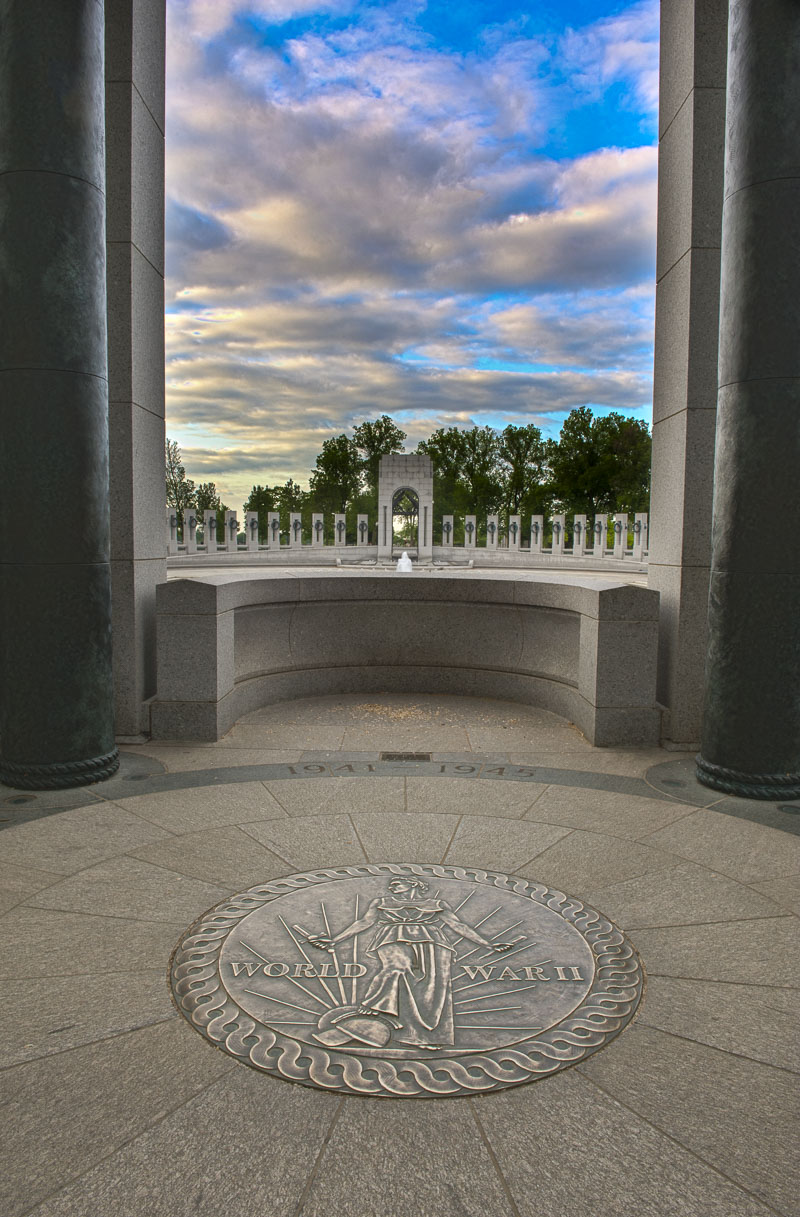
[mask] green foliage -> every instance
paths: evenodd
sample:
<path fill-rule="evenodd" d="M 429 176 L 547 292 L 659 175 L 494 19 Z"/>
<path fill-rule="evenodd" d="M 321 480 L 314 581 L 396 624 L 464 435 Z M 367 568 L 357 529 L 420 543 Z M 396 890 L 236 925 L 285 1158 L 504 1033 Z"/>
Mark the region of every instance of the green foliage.
<path fill-rule="evenodd" d="M 195 497 L 195 504 L 198 515 L 198 523 L 205 520 L 204 512 L 214 510 L 216 513 L 217 539 L 221 541 L 226 540 L 225 531 L 225 513 L 228 509 L 227 505 L 222 502 L 213 482 L 199 484 L 196 488 Z"/>
<path fill-rule="evenodd" d="M 167 505 L 175 508 L 178 519 L 179 527 L 183 527 L 183 513 L 185 509 L 196 505 L 196 489 L 194 481 L 187 479 L 178 442 L 167 438 L 165 445 L 166 499 Z"/>
<path fill-rule="evenodd" d="M 547 441 L 546 457 L 552 494 L 561 509 L 569 513 L 594 513 L 618 510 L 630 512 L 647 510 L 650 480 L 651 438 L 646 424 L 617 413 L 595 418 L 589 407 L 581 407 L 571 412 L 564 424 L 558 441 Z"/>
<path fill-rule="evenodd" d="M 502 473 L 502 504 L 505 515 L 519 514 L 524 517 L 545 512 L 547 506 L 548 494 L 545 484 L 545 444 L 539 428 L 532 424 L 522 426 L 508 425 L 500 437 L 499 451 Z"/>
<path fill-rule="evenodd" d="M 441 535 L 442 515 L 455 516 L 454 541 L 463 542 L 463 516 L 477 514 L 482 533 L 487 514 L 522 515 L 524 530 L 531 514 L 548 515 L 554 508 L 568 514 L 649 510 L 651 440 L 647 424 L 615 413 L 596 418 L 589 407 L 580 407 L 568 414 L 557 441 L 545 441 L 536 425 L 507 425 L 501 433 L 488 426 L 467 429 L 441 428 L 419 444 L 416 450 L 431 457 L 434 473 L 434 535 Z M 267 516 L 269 511 L 279 512 L 282 532 L 288 532 L 290 513 L 302 513 L 304 540 L 311 538 L 311 512 L 324 513 L 326 539 L 333 539 L 332 514 L 345 513 L 348 542 L 357 540 L 357 514 L 367 514 L 374 534 L 380 457 L 402 450 L 406 436 L 388 415 L 356 426 L 352 438 L 343 433 L 324 441 L 306 491 L 290 477 L 282 486 L 254 485 L 243 510 L 258 512 L 260 540 L 267 540 Z M 182 519 L 183 508 L 215 509 L 221 522 L 225 511 L 213 482 L 197 485 L 186 476 L 178 443 L 166 440 L 167 501 Z M 408 516 L 403 532 L 410 537 L 415 528 L 407 504 L 396 514 Z"/>
<path fill-rule="evenodd" d="M 258 512 L 258 533 L 260 543 L 266 543 L 268 539 L 268 512 L 275 510 L 276 498 L 276 492 L 267 486 L 254 485 L 248 498 L 243 505 L 243 512 Z"/>
<path fill-rule="evenodd" d="M 349 502 L 360 493 L 362 482 L 362 462 L 355 440 L 341 434 L 325 441 L 316 461 L 316 467 L 310 478 L 310 494 L 316 510 L 328 512 L 344 512 Z"/>
<path fill-rule="evenodd" d="M 389 416 L 384 414 L 379 419 L 361 424 L 354 429 L 353 440 L 362 458 L 361 466 L 366 489 L 374 495 L 377 495 L 380 458 L 385 455 L 402 452 L 406 433 L 399 429 Z"/>

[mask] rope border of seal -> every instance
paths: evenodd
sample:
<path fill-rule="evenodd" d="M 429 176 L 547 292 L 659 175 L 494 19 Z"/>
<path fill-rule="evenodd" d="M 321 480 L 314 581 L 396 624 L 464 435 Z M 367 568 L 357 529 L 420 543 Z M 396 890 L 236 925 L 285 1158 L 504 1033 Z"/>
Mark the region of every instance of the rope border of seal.
<path fill-rule="evenodd" d="M 754 800 L 765 801 L 800 798 L 800 773 L 785 773 L 767 774 L 749 773 L 716 765 L 705 760 L 699 753 L 696 757 L 696 777 L 699 782 L 707 787 L 738 797 Z"/>
<path fill-rule="evenodd" d="M 120 763 L 119 751 L 116 747 L 110 752 L 101 756 L 84 760 L 46 764 L 26 763 L 20 764 L 0 759 L 0 782 L 14 789 L 52 790 L 89 785 L 111 778 L 118 770 Z"/>

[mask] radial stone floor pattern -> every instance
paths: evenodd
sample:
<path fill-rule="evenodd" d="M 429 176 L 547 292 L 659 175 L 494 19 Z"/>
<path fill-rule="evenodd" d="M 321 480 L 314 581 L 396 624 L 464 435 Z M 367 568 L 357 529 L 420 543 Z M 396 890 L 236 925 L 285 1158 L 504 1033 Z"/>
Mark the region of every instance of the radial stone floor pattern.
<path fill-rule="evenodd" d="M 689 758 L 652 749 L 597 750 L 555 716 L 508 703 L 452 698 L 354 696 L 289 703 L 250 714 L 217 745 L 153 744 L 126 747 L 120 775 L 104 785 L 43 796 L 0 788 L 3 1005 L 3 1132 L 0 1211 L 9 1217 L 182 1217 L 199 1212 L 237 1217 L 317 1217 L 334 1212 L 362 1217 L 662 1217 L 763 1217 L 798 1213 L 793 1135 L 800 1056 L 796 1031 L 798 842 L 796 809 L 715 798 L 690 781 Z M 520 1046 L 580 1015 L 595 951 L 589 925 L 564 920 L 559 951 L 538 952 L 544 917 L 570 908 L 589 910 L 641 959 L 648 982 L 634 1019 L 614 1038 L 540 1080 L 434 1098 L 351 1093 L 340 1082 L 353 1061 L 371 1086 L 387 1060 L 403 1086 L 413 1072 L 475 1079 L 472 1057 L 507 1072 Z M 294 1043 L 301 1073 L 313 1046 L 336 1062 L 335 1085 L 309 1085 L 242 1063 L 255 1038 L 242 1034 L 242 1054 L 223 1051 L 176 1008 L 169 982 L 169 961 L 192 927 L 253 892 L 262 894 L 225 935 L 219 954 L 247 1018 Z M 375 937 L 398 906 L 431 935 L 418 951 L 387 952 Z M 287 1011 L 310 1024 L 293 1041 L 274 1014 L 282 1000 L 308 1009 Z M 448 911 L 492 946 L 471 943 L 443 920 Z M 257 915 L 281 906 L 280 941 Z M 391 878 L 412 876 L 427 888 L 391 892 Z M 375 901 L 385 906 L 365 930 L 350 934 L 362 919 Z M 515 926 L 507 900 L 520 902 L 531 923 Z M 381 760 L 382 753 L 429 754 L 430 760 Z M 572 898 L 554 910 L 544 891 Z M 408 995 L 416 993 L 416 1017 L 408 1019 Z M 318 999 L 286 983 L 288 973 Z M 392 992 L 406 1004 L 393 1015 Z"/>

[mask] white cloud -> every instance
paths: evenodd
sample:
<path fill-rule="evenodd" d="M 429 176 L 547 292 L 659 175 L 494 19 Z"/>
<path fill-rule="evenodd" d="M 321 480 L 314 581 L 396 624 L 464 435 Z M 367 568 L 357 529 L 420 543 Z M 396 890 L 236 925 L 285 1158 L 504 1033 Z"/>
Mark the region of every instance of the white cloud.
<path fill-rule="evenodd" d="M 550 52 L 544 43 L 513 35 L 478 54 L 445 53 L 401 24 L 396 5 L 373 5 L 367 18 L 301 33 L 277 49 L 233 19 L 245 10 L 276 22 L 322 10 L 317 3 L 169 0 L 168 219 L 168 431 L 181 440 L 190 476 L 224 479 L 228 494 L 246 492 L 255 480 L 305 479 L 323 440 L 367 417 L 389 412 L 419 440 L 439 425 L 469 425 L 474 418 L 553 418 L 585 402 L 639 411 L 649 402 L 649 313 L 654 245 L 656 156 L 653 147 L 607 148 L 563 160 L 534 151 L 548 129 L 548 91 L 541 83 Z M 655 6 L 649 2 L 565 36 L 558 49 L 582 97 L 624 80 L 636 105 L 649 106 Z M 332 1 L 324 11 L 346 13 L 353 5 Z"/>

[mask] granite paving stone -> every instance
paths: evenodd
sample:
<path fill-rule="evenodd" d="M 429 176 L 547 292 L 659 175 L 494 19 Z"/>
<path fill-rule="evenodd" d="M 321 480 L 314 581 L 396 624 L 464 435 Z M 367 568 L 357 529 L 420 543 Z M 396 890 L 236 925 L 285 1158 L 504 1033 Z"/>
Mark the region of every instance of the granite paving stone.
<path fill-rule="evenodd" d="M 518 872 L 525 877 L 546 883 L 576 896 L 612 882 L 663 869 L 676 864 L 675 856 L 664 851 L 633 841 L 594 832 L 572 831 L 538 856 L 532 866 L 521 866 Z"/>
<path fill-rule="evenodd" d="M 346 728 L 341 746 L 345 750 L 372 751 L 417 751 L 468 750 L 471 746 L 465 729 L 460 726 L 430 724 L 412 725 L 384 723 L 377 725 L 366 724 Z"/>
<path fill-rule="evenodd" d="M 748 883 L 800 874 L 800 838 L 776 831 L 763 825 L 721 814 L 709 809 L 701 809 L 691 816 L 657 831 L 648 838 L 648 843 L 662 847 L 728 875 L 741 882 Z"/>
<path fill-rule="evenodd" d="M 800 940 L 797 917 L 783 917 L 669 928 L 639 929 L 633 937 L 637 948 L 644 959 L 648 974 L 795 988 L 800 987 Z"/>
<path fill-rule="evenodd" d="M 120 857 L 86 869 L 29 898 L 29 906 L 121 917 L 170 922 L 192 921 L 208 908 L 229 894 L 226 889 L 136 858 Z"/>
<path fill-rule="evenodd" d="M 766 1217 L 773 1212 L 632 1111 L 610 1098 L 573 1069 L 540 1082 L 472 1100 L 521 1217 Z M 613 1052 L 618 1040 L 598 1056 Z"/>
<path fill-rule="evenodd" d="M 292 763 L 300 759 L 301 750 L 237 747 L 210 744 L 188 747 L 160 742 L 158 746 L 147 744 L 147 754 L 160 761 L 169 773 L 209 769 L 282 763 Z"/>
<path fill-rule="evenodd" d="M 266 724 L 252 722 L 235 725 L 216 745 L 218 751 L 245 749 L 253 751 L 264 750 L 300 751 L 311 748 L 325 748 L 336 749 L 342 746 L 344 730 L 341 726 L 330 727 L 313 724 L 306 725 L 294 724 Z"/>
<path fill-rule="evenodd" d="M 692 813 L 692 809 L 681 804 L 599 790 L 551 785 L 526 813 L 525 818 L 566 825 L 572 828 L 606 832 L 613 835 L 635 839 L 640 838 L 672 822 Z"/>
<path fill-rule="evenodd" d="M 676 1139 L 689 1150 L 784 1215 L 796 1211 L 800 1188 L 795 1133 L 800 1112 L 800 1089 L 793 1074 L 636 1024 L 614 1042 L 613 1051 L 601 1052 L 578 1066 L 579 1071 L 621 1102 Z M 708 1107 L 708 1094 L 715 1094 L 713 1119 Z"/>
<path fill-rule="evenodd" d="M 190 1217 L 200 1213 L 221 1217 L 293 1217 L 318 1154 L 342 1099 L 335 1096 L 260 1076 L 243 1067 L 233 1066 L 226 1074 L 82 1176 L 32 1210 L 31 1217 L 98 1217 L 99 1213 L 125 1217 Z"/>
<path fill-rule="evenodd" d="M 279 876 L 285 872 L 285 861 L 271 852 L 235 824 L 221 828 L 186 834 L 134 852 L 133 856 L 184 875 L 191 876 L 221 887 L 230 894 Z"/>
<path fill-rule="evenodd" d="M 759 882 L 751 885 L 754 890 L 767 896 L 787 910 L 800 915 L 800 874 L 784 878 L 780 878 Z"/>
<path fill-rule="evenodd" d="M 647 747 L 641 747 L 623 750 L 607 748 L 561 752 L 538 750 L 534 752 L 516 749 L 509 752 L 509 762 L 523 765 L 533 763 L 546 767 L 570 769 L 588 772 L 616 774 L 623 776 L 643 777 L 651 766 L 664 760 L 664 751 Z"/>
<path fill-rule="evenodd" d="M 435 815 L 395 813 L 356 813 L 351 818 L 369 862 L 414 861 L 438 863 L 442 861 L 458 824 L 458 817 Z"/>
<path fill-rule="evenodd" d="M 478 780 L 465 778 L 416 777 L 408 776 L 407 781 L 407 803 L 409 811 L 432 812 L 465 815 L 497 816 L 504 818 L 521 818 L 547 788 L 545 784 L 532 782 L 492 781 L 488 778 Z"/>
<path fill-rule="evenodd" d="M 125 806 L 144 819 L 176 835 L 215 828 L 244 821 L 270 820 L 286 818 L 286 813 L 261 782 L 253 781 L 231 785 L 198 788 L 132 797 L 125 801 Z"/>
<path fill-rule="evenodd" d="M 136 799 L 127 801 L 125 807 L 104 803 L 66 811 L 9 827 L 2 834 L 4 863 L 46 870 L 61 875 L 68 875 L 131 849 L 169 836 L 166 830 L 138 816 L 130 805 Z"/>
<path fill-rule="evenodd" d="M 524 751 L 536 753 L 545 752 L 560 755 L 572 752 L 592 752 L 592 746 L 577 728 L 571 725 L 548 726 L 519 723 L 500 727 L 493 726 L 468 726 L 469 745 L 473 751 L 497 750 L 510 753 Z"/>
<path fill-rule="evenodd" d="M 364 863 L 366 859 L 350 818 L 344 815 L 293 817 L 277 821 L 242 824 L 242 829 L 279 857 L 285 859 L 288 866 L 298 871 L 326 867 Z"/>
<path fill-rule="evenodd" d="M 780 905 L 746 886 L 693 863 L 681 864 L 594 890 L 588 896 L 590 902 L 623 927 L 629 929 L 689 924 L 695 922 L 715 922 L 779 916 L 784 912 Z"/>
<path fill-rule="evenodd" d="M 559 826 L 513 821 L 498 822 L 496 818 L 470 816 L 462 819 L 451 843 L 444 861 L 456 865 L 477 865 L 507 873 L 512 873 L 530 861 L 571 830 Z"/>
<path fill-rule="evenodd" d="M 516 1217 L 470 1109 L 469 1101 L 453 1102 L 356 1099 L 345 1101 L 302 1208 L 303 1217 L 328 1217 L 332 1212 L 345 1217 L 379 1217 L 380 1213 L 395 1217 L 418 1217 L 422 1214 L 443 1217 Z"/>
<path fill-rule="evenodd" d="M 3 981 L 3 1000 L 0 1004 L 0 1067 L 4 1068 L 28 1060 L 44 1057 L 154 1023 L 173 1020 L 175 1013 L 167 987 L 165 966 L 135 972 L 72 976 L 52 976 Z"/>
<path fill-rule="evenodd" d="M 172 923 L 163 921 L 115 917 L 18 906 L 0 918 L 0 932 L 4 946 L 0 959 L 0 976 L 16 980 L 23 978 L 138 971 L 163 964 L 164 970 L 180 933 L 185 927 L 185 920 Z"/>
<path fill-rule="evenodd" d="M 347 814 L 351 811 L 403 811 L 405 803 L 404 777 L 362 777 L 344 776 L 339 778 L 326 776 L 265 782 L 265 786 L 288 815 L 331 814 Z"/>
<path fill-rule="evenodd" d="M 16 1217 L 77 1177 L 236 1066 L 175 1020 L 17 1066 L 4 1072 L 5 1127 L 0 1168 L 0 1211 L 7 1217 Z"/>
<path fill-rule="evenodd" d="M 0 862 L 0 914 L 22 902 L 31 894 L 61 880 L 61 874 L 17 864 L 7 864 Z"/>
<path fill-rule="evenodd" d="M 800 1071 L 800 1037 L 797 1033 L 797 994 L 795 990 L 770 988 L 752 985 L 649 976 L 646 999 L 637 1016 L 637 1024 L 654 1028 L 778 1067 Z"/>

